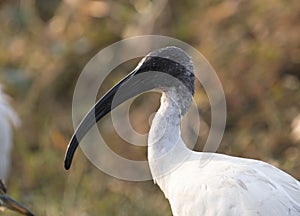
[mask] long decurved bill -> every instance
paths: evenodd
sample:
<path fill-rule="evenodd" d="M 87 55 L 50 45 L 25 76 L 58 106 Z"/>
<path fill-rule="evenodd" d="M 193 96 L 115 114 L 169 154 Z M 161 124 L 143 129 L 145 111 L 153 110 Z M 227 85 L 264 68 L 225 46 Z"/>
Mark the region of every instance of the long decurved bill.
<path fill-rule="evenodd" d="M 144 67 L 142 70 L 139 66 L 117 84 L 113 87 L 94 105 L 81 122 L 75 131 L 71 139 L 66 152 L 64 164 L 66 170 L 70 168 L 74 154 L 79 144 L 83 138 L 89 130 L 93 126 L 105 115 L 113 109 L 125 101 L 139 94 L 154 88 L 156 84 L 153 78 L 153 74 L 150 76 L 149 72 L 142 75 L 144 76 L 138 77 L 136 75 L 146 71 Z M 114 97 L 119 89 L 118 98 L 113 101 Z"/>
<path fill-rule="evenodd" d="M 26 208 L 22 205 L 16 201 L 12 199 L 12 198 L 5 194 L 1 194 L 0 197 L 0 204 L 8 209 L 18 212 L 24 215 L 30 216 L 34 216 L 35 215 Z"/>

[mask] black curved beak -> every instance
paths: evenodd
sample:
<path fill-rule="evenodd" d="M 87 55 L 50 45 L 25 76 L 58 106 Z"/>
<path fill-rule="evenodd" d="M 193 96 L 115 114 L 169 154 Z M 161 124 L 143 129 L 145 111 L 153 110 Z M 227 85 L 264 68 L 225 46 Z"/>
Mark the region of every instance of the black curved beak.
<path fill-rule="evenodd" d="M 174 79 L 179 75 L 175 73 L 183 73 L 186 69 L 184 66 L 173 60 L 168 58 L 164 58 L 159 56 L 147 55 L 138 65 L 135 69 L 107 92 L 91 109 L 79 124 L 72 137 L 66 151 L 64 165 L 65 169 L 69 169 L 71 165 L 74 154 L 80 142 L 87 133 L 99 120 L 113 109 L 125 101 L 137 95 L 155 88 L 163 89 L 164 87 L 173 86 L 181 80 Z M 169 78 L 173 77 L 173 79 Z"/>
<path fill-rule="evenodd" d="M 83 138 L 87 133 L 99 120 L 113 109 L 125 101 L 139 94 L 152 89 L 155 87 L 155 83 L 145 77 L 145 76 L 136 79 L 136 75 L 147 71 L 146 68 L 142 69 L 139 66 L 135 69 L 107 92 L 91 109 L 84 118 L 79 125 L 75 131 L 71 139 L 67 149 L 64 162 L 64 166 L 67 170 L 70 168 L 74 154 L 79 144 Z M 118 94 L 117 100 L 113 100 L 115 95 L 118 91 L 122 92 Z"/>
<path fill-rule="evenodd" d="M 5 194 L 1 194 L 0 197 L 0 204 L 10 210 L 18 212 L 24 215 L 30 216 L 34 216 L 35 215 L 26 208 L 22 205 L 16 201 L 12 199 L 12 198 Z"/>

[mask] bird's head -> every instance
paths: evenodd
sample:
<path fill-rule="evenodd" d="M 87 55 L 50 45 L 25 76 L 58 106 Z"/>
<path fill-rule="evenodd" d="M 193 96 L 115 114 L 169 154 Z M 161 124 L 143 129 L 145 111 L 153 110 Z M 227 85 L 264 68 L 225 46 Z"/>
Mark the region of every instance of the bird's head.
<path fill-rule="evenodd" d="M 105 115 L 113 109 L 125 101 L 141 93 L 154 89 L 158 89 L 169 95 L 179 108 L 181 115 L 184 115 L 190 105 L 194 91 L 194 69 L 191 57 L 188 56 L 182 49 L 172 46 L 153 51 L 144 57 L 139 63 L 137 67 L 117 84 L 108 91 L 91 109 L 78 126 L 70 141 L 65 157 L 65 168 L 69 169 L 75 152 L 80 142 L 88 131 L 94 125 Z"/>

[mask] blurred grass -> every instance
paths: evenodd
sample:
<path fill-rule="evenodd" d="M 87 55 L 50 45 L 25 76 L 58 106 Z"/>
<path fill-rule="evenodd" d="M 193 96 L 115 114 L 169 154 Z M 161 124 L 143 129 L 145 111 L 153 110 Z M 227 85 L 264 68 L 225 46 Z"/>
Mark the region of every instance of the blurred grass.
<path fill-rule="evenodd" d="M 262 2 L 258 0 L 196 1 L 151 1 L 147 0 L 115 1 L 66 0 L 62 1 L 31 0 L 21 1 L 0 1 L 0 78 L 6 90 L 13 98 L 12 103 L 22 119 L 22 126 L 16 130 L 11 174 L 8 184 L 10 195 L 26 204 L 37 215 L 171 215 L 169 206 L 162 193 L 151 181 L 143 182 L 129 182 L 116 179 L 97 170 L 86 160 L 81 151 L 77 152 L 76 159 L 71 171 L 67 172 L 63 169 L 63 160 L 65 148 L 72 133 L 71 107 L 73 91 L 79 74 L 90 58 L 102 48 L 121 39 L 131 36 L 145 34 L 161 34 L 181 39 L 195 47 L 206 57 L 217 72 L 225 91 L 227 101 L 228 115 L 226 132 L 219 151 L 228 154 L 259 159 L 273 164 L 300 179 L 300 140 L 292 131 L 297 127 L 293 123 L 300 112 L 300 5 L 298 1 L 270 0 Z M 131 114 L 135 129 L 143 131 L 147 130 L 149 114 L 153 111 L 153 107 L 145 112 L 146 106 L 137 102 Z M 116 138 L 111 140 L 112 148 L 128 157 L 138 158 L 145 154 L 145 149 L 137 151 L 114 145 L 121 142 L 113 130 L 104 136 Z M 209 119 L 210 111 L 208 101 L 202 92 L 196 94 L 196 101 L 205 119 Z M 206 135 L 205 130 L 201 135 L 196 149 L 200 150 Z M 109 82 L 103 88 L 109 89 L 113 83 Z M 124 75 L 118 74 L 114 82 Z"/>

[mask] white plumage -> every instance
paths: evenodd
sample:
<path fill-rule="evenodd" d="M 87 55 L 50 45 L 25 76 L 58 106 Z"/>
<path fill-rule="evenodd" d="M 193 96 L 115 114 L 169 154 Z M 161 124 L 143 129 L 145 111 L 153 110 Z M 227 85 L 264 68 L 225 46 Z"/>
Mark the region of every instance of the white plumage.
<path fill-rule="evenodd" d="M 149 140 L 148 155 L 151 171 L 154 176 L 161 176 L 154 179 L 164 193 L 170 203 L 172 210 L 174 216 L 197 216 L 201 215 L 210 216 L 239 216 L 243 215 L 280 216 L 290 215 L 293 216 L 300 215 L 300 186 L 299 182 L 289 175 L 275 167 L 269 164 L 260 161 L 229 156 L 221 154 L 195 152 L 188 149 L 184 143 L 180 135 L 180 117 L 178 114 L 177 106 L 173 103 L 167 100 L 168 96 L 163 96 L 160 107 L 153 121 L 149 136 Z M 165 148 L 172 149 L 167 156 Z M 161 129 L 162 124 L 167 130 Z M 169 170 L 173 170 L 165 175 L 164 175 Z M 156 137 L 160 137 L 159 141 Z"/>
<path fill-rule="evenodd" d="M 10 105 L 8 101 L 9 101 L 9 97 L 3 92 L 2 87 L 0 84 L 0 179 L 7 180 L 8 175 L 9 173 L 11 153 L 12 146 L 13 142 L 12 138 L 13 126 L 17 126 L 19 124 L 19 120 L 17 115 Z"/>
<path fill-rule="evenodd" d="M 156 180 L 158 184 L 169 200 L 172 208 L 173 215 L 189 215 L 222 216 L 226 215 L 230 216 L 247 215 L 261 215 L 265 216 L 270 215 L 282 216 L 287 215 L 300 215 L 299 196 L 299 183 L 292 177 L 278 169 L 268 164 L 259 161 L 232 157 L 220 154 L 215 154 L 210 162 L 200 168 L 199 161 L 200 154 L 194 154 L 179 168 L 171 174 Z"/>
<path fill-rule="evenodd" d="M 65 168 L 69 168 L 75 151 L 79 143 L 90 128 L 113 108 L 120 104 L 127 99 L 149 89 L 158 88 L 162 90 L 161 105 L 152 122 L 148 140 L 148 159 L 154 182 L 158 184 L 170 203 L 174 216 L 256 216 L 300 216 L 300 183 L 290 175 L 269 164 L 255 160 L 228 156 L 223 154 L 194 152 L 188 149 L 182 139 L 180 129 L 181 119 L 190 105 L 194 89 L 194 78 L 193 65 L 190 57 L 181 49 L 174 47 L 167 47 L 155 51 L 146 56 L 135 70 L 122 80 L 100 99 L 78 126 L 69 144 L 65 160 Z M 132 87 L 136 88 L 136 91 L 130 89 L 124 90 L 124 97 L 111 108 L 111 102 L 119 88 L 134 76 L 146 72 L 153 73 L 149 78 L 133 82 Z M 158 71 L 175 77 L 184 85 L 180 85 L 176 82 L 172 83 L 171 79 L 158 78 L 152 71 Z"/>

